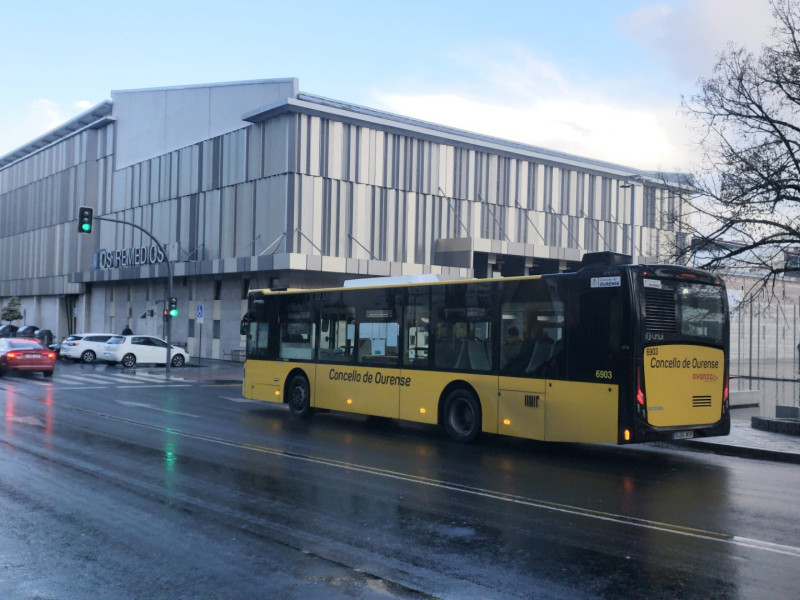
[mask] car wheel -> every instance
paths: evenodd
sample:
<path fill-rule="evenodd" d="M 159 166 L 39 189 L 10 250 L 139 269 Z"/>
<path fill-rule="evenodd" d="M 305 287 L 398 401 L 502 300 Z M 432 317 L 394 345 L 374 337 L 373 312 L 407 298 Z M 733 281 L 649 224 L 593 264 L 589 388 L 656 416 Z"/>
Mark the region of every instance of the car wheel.
<path fill-rule="evenodd" d="M 171 361 L 171 365 L 174 367 L 181 367 L 184 365 L 185 361 L 185 357 L 181 354 L 176 354 L 172 357 Z"/>
<path fill-rule="evenodd" d="M 81 360 L 85 363 L 91 363 L 95 361 L 96 359 L 96 353 L 91 350 L 87 350 L 83 352 L 81 356 Z"/>
<path fill-rule="evenodd" d="M 52 376 L 54 371 L 52 370 L 44 370 L 46 371 L 42 371 L 43 378 L 44 377 L 50 377 Z"/>
<path fill-rule="evenodd" d="M 296 375 L 291 380 L 287 388 L 287 401 L 290 411 L 295 415 L 302 418 L 307 418 L 312 414 L 313 410 L 310 404 L 310 388 L 309 383 L 305 376 L 301 375 Z"/>
<path fill-rule="evenodd" d="M 463 388 L 458 388 L 449 393 L 445 402 L 443 417 L 443 427 L 450 438 L 459 443 L 468 443 L 473 441 L 481 431 L 481 410 L 480 403 L 472 392 Z"/>
<path fill-rule="evenodd" d="M 123 356 L 122 361 L 122 365 L 126 368 L 133 368 L 136 364 L 136 358 L 134 354 L 129 353 Z"/>

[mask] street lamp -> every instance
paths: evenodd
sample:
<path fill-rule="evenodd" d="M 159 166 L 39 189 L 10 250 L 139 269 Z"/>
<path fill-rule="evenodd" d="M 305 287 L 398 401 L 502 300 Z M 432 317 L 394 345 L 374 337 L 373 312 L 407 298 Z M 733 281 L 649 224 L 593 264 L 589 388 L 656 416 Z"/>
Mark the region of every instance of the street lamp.
<path fill-rule="evenodd" d="M 632 262 L 636 264 L 636 256 L 635 243 L 636 239 L 635 232 L 635 186 L 626 179 L 624 183 L 620 185 L 621 188 L 626 190 L 625 195 L 630 203 L 630 251 Z"/>

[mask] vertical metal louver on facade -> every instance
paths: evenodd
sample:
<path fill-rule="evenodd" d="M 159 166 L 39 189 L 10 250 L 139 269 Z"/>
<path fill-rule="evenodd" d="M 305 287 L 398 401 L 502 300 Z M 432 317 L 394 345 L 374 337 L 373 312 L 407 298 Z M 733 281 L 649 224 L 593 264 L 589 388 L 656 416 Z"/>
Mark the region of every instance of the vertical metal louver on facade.
<path fill-rule="evenodd" d="M 647 331 L 666 332 L 677 332 L 677 322 L 675 294 L 673 290 L 665 289 L 645 288 L 644 292 L 645 302 L 645 319 Z"/>

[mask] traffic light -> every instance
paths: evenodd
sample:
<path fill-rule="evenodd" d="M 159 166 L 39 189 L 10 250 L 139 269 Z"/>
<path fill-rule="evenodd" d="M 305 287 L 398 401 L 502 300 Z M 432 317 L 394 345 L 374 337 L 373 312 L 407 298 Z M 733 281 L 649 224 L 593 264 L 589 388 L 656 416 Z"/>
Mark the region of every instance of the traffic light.
<path fill-rule="evenodd" d="M 168 312 L 169 316 L 174 318 L 178 316 L 177 298 L 173 297 L 169 297 Z"/>
<path fill-rule="evenodd" d="M 79 233 L 91 233 L 93 220 L 93 208 L 85 206 L 79 207 L 78 222 L 78 229 Z"/>

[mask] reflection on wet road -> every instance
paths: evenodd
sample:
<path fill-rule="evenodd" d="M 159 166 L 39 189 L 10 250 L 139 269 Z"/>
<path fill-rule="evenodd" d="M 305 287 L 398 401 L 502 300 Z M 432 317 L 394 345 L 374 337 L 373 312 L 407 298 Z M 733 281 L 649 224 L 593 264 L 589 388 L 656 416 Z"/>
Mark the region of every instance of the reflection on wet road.
<path fill-rule="evenodd" d="M 8 517 L 0 546 L 0 591 L 7 598 L 113 596 L 168 597 L 405 598 L 710 598 L 790 597 L 796 592 L 800 570 L 800 534 L 797 529 L 800 477 L 795 466 L 712 456 L 657 447 L 618 447 L 546 444 L 487 437 L 470 447 L 451 444 L 430 427 L 322 413 L 307 421 L 294 420 L 284 408 L 243 402 L 235 387 L 212 386 L 73 389 L 56 378 L 50 387 L 23 380 L 0 380 L 0 399 L 4 413 L 0 507 Z"/>

